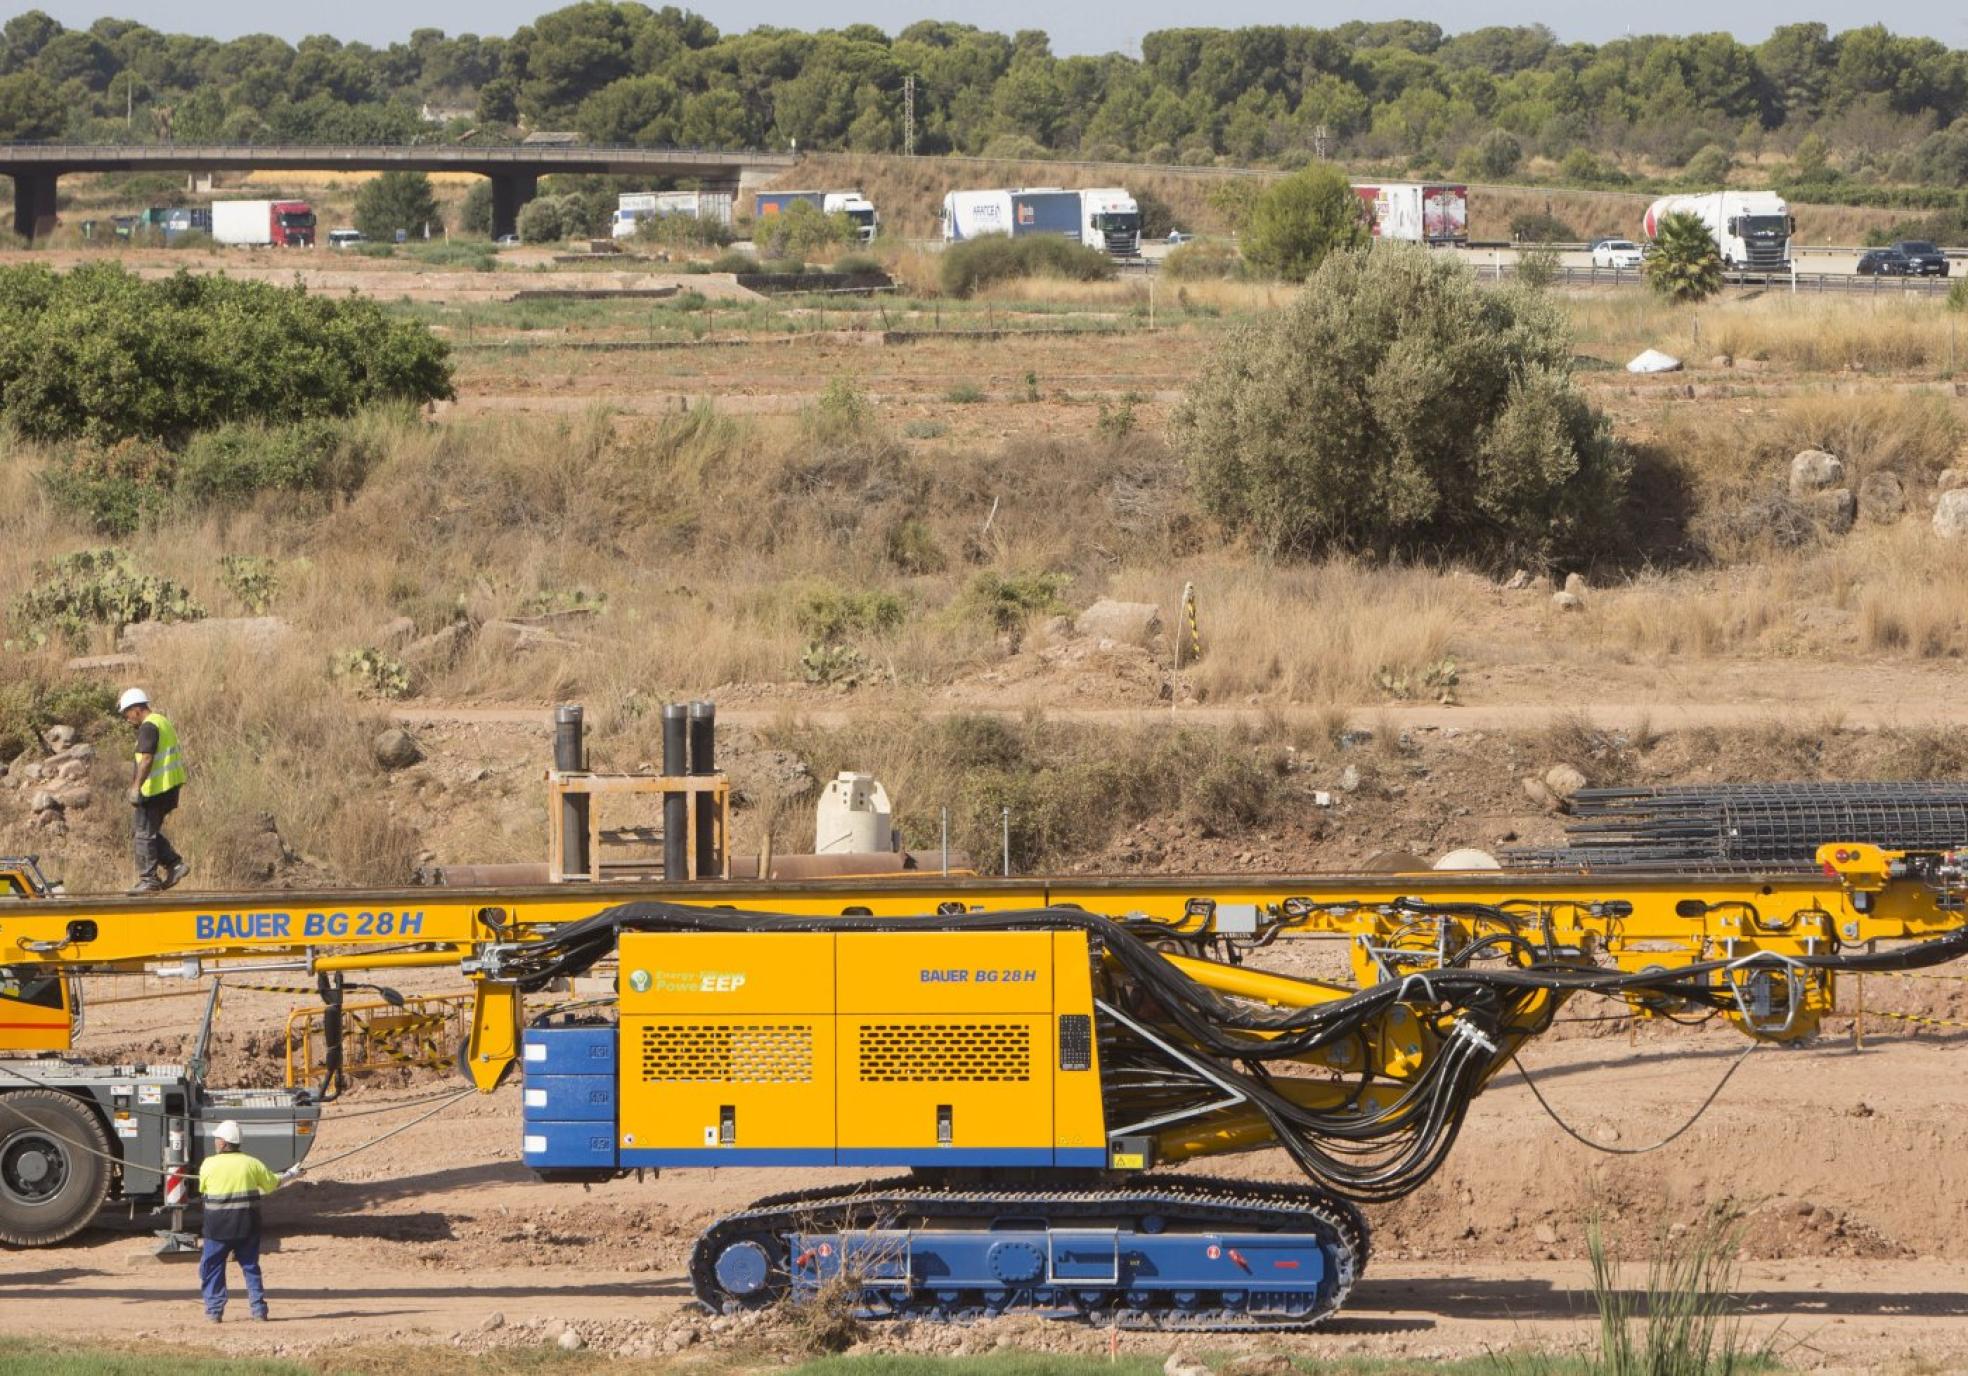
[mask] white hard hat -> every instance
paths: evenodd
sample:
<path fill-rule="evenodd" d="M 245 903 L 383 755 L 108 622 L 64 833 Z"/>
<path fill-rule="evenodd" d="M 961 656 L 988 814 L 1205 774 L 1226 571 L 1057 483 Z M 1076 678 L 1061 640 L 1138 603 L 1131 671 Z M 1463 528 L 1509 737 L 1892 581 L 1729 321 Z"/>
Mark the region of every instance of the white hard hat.
<path fill-rule="evenodd" d="M 124 691 L 119 700 L 117 709 L 120 714 L 134 706 L 149 705 L 149 699 L 144 689 L 133 687 Z"/>
<path fill-rule="evenodd" d="M 218 1124 L 213 1133 L 214 1140 L 238 1147 L 242 1141 L 242 1133 L 239 1123 L 235 1120 L 224 1120 Z"/>

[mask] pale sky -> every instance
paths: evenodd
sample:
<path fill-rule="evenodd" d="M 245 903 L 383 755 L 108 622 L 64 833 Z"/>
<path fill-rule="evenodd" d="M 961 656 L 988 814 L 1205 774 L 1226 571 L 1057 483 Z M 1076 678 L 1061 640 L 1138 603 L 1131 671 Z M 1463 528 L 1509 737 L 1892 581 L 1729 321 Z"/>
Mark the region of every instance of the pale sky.
<path fill-rule="evenodd" d="M 1954 47 L 1968 47 L 1968 7 L 1937 3 L 1888 8 L 1845 0 L 1757 9 L 1751 18 L 1696 0 L 1657 0 L 1645 6 L 1589 5 L 1548 0 L 1352 0 L 1308 6 L 1276 0 L 1220 0 L 1205 6 L 1182 0 L 1137 0 L 1132 6 L 1061 6 L 1052 0 L 843 0 L 745 0 L 735 4 L 681 5 L 703 14 L 725 32 L 739 32 L 763 24 L 808 29 L 870 21 L 891 34 L 922 17 L 950 18 L 1005 32 L 1021 28 L 1045 29 L 1060 55 L 1117 51 L 1137 53 L 1140 36 L 1155 29 L 1190 26 L 1233 27 L 1249 24 L 1301 24 L 1325 27 L 1350 19 L 1412 18 L 1435 21 L 1452 33 L 1494 24 L 1546 23 L 1562 40 L 1601 42 L 1631 31 L 1682 33 L 1729 27 L 1743 42 L 1759 42 L 1775 24 L 1819 20 L 1835 32 L 1883 20 L 1896 33 L 1930 35 Z M 258 0 L 113 0 L 41 0 L 39 7 L 68 26 L 83 28 L 105 14 L 138 20 L 163 31 L 200 33 L 222 38 L 267 31 L 292 41 L 315 31 L 382 46 L 420 27 L 503 35 L 557 5 L 548 0 L 347 0 L 330 7 L 268 5 Z"/>

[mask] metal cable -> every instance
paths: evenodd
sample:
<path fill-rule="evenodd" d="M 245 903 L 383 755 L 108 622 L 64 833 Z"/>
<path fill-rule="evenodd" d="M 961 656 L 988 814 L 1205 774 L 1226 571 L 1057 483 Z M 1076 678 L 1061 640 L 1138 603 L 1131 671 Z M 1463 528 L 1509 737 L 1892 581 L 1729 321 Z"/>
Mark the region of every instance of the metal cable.
<path fill-rule="evenodd" d="M 1728 1067 L 1708 1095 L 1683 1124 L 1665 1137 L 1645 1147 L 1627 1148 L 1610 1146 L 1592 1141 L 1570 1126 L 1547 1100 L 1528 1070 L 1515 1053 L 1511 1053 L 1510 1059 L 1538 1103 L 1562 1131 L 1586 1147 L 1605 1154 L 1626 1156 L 1646 1154 L 1669 1145 L 1690 1130 L 1712 1105 L 1738 1069 L 1763 1043 L 1753 1039 Z"/>

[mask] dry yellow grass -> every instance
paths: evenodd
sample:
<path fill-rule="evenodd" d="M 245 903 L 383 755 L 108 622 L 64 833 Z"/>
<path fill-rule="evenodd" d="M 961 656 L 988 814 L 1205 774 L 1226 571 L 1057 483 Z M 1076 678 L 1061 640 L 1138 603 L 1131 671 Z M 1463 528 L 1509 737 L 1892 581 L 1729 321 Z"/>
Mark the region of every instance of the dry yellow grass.
<path fill-rule="evenodd" d="M 1382 696 L 1377 673 L 1417 680 L 1421 672 L 1455 656 L 1457 630 L 1469 621 L 1478 581 L 1419 568 L 1379 568 L 1337 559 L 1308 568 L 1251 562 L 1205 566 L 1195 578 L 1204 655 L 1192 673 L 1195 684 L 1214 702 L 1264 694 L 1296 702 L 1357 702 Z M 1152 601 L 1174 609 L 1182 590 L 1165 569 L 1123 569 L 1110 579 L 1110 594 L 1124 600 Z"/>
<path fill-rule="evenodd" d="M 1948 370 L 1959 320 L 1937 298 L 1890 295 L 1881 298 L 1794 296 L 1782 292 L 1723 296 L 1694 308 L 1675 306 L 1646 291 L 1583 295 L 1567 303 L 1581 347 L 1620 362 L 1646 346 L 1662 349 L 1701 367 L 1716 355 L 1780 364 L 1789 369 L 1810 372 L 1862 370 L 1899 381 L 1908 371 L 1931 374 Z M 1968 365 L 1968 337 L 1954 343 L 1954 367 Z M 1746 371 L 1740 380 L 1749 385 L 1768 378 Z"/>

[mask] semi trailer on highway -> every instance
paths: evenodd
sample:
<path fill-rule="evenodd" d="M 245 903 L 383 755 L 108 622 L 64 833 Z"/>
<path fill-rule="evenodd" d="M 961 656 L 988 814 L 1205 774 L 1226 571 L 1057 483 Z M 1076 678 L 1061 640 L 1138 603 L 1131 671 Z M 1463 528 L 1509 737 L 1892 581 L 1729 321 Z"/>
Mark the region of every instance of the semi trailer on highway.
<path fill-rule="evenodd" d="M 941 213 L 943 241 L 951 244 L 992 234 L 1016 238 L 1054 234 L 1116 257 L 1135 257 L 1140 252 L 1140 212 L 1136 200 L 1123 188 L 1070 189 L 1058 188 L 955 190 L 946 195 Z"/>
<path fill-rule="evenodd" d="M 316 216 L 306 201 L 247 200 L 214 202 L 211 208 L 211 234 L 218 244 L 231 246 L 312 247 L 315 241 Z"/>
<path fill-rule="evenodd" d="M 1696 195 L 1670 195 L 1655 200 L 1644 214 L 1643 231 L 1650 241 L 1658 237 L 1660 223 L 1672 214 L 1685 213 L 1695 215 L 1708 228 L 1727 271 L 1788 273 L 1792 269 L 1791 240 L 1795 232 L 1795 220 L 1782 196 L 1773 191 L 1724 190 Z"/>
<path fill-rule="evenodd" d="M 611 236 L 618 239 L 632 237 L 643 221 L 653 218 L 676 216 L 711 221 L 728 227 L 732 219 L 734 198 L 730 192 L 672 191 L 623 193 L 618 198 L 618 207 L 611 225 Z"/>
<path fill-rule="evenodd" d="M 754 208 L 755 236 L 769 219 L 783 213 L 790 206 L 797 203 L 809 204 L 826 215 L 845 215 L 854 225 L 861 243 L 871 242 L 878 233 L 879 217 L 875 207 L 859 190 L 842 191 L 783 191 L 761 192 L 756 195 Z"/>
<path fill-rule="evenodd" d="M 1463 185 L 1377 182 L 1351 184 L 1365 208 L 1373 236 L 1380 239 L 1448 246 L 1466 245 L 1468 238 L 1468 189 Z"/>

